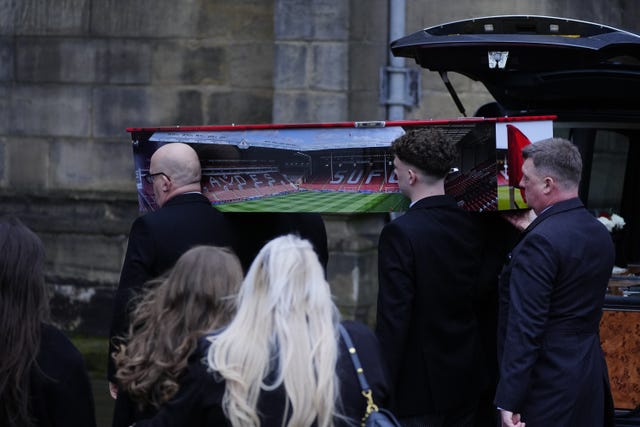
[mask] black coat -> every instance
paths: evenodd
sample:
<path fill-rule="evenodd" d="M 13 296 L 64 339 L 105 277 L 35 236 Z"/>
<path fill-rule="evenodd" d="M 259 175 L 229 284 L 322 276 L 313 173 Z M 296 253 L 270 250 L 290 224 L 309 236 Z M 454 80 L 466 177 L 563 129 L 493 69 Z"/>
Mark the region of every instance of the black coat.
<path fill-rule="evenodd" d="M 136 422 L 137 427 L 161 426 L 166 427 L 191 426 L 189 427 L 230 425 L 223 413 L 221 404 L 225 389 L 225 382 L 216 379 L 203 363 L 202 358 L 207 355 L 205 350 L 191 359 L 187 373 L 180 382 L 180 391 L 172 400 L 165 404 L 153 419 Z M 378 342 L 372 331 L 365 324 L 349 321 L 344 323 L 354 343 L 373 394 L 374 401 L 381 407 L 387 403 L 388 390 Z M 344 415 L 350 418 L 350 422 L 343 420 L 336 420 L 336 425 L 343 426 L 347 425 L 358 426 L 365 413 L 366 401 L 362 394 L 355 370 L 345 344 L 340 338 L 339 347 L 339 356 L 336 369 L 340 382 L 340 397 Z M 261 424 L 265 426 L 278 426 L 283 425 L 285 402 L 284 388 L 281 387 L 275 390 L 262 393 L 259 399 L 259 409 L 261 416 Z"/>
<path fill-rule="evenodd" d="M 525 230 L 519 242 L 512 251 L 509 264 L 505 266 L 500 279 L 500 308 L 498 342 L 500 373 L 495 402 L 499 407 L 522 414 L 522 418 L 528 427 L 557 426 L 587 426 L 600 427 L 611 421 L 612 411 L 606 363 L 600 346 L 599 327 L 606 290 L 614 262 L 614 252 L 611 238 L 605 228 L 585 209 L 578 198 L 557 203 L 545 211 Z"/>
<path fill-rule="evenodd" d="M 96 425 L 94 404 L 91 386 L 82 355 L 75 347 L 59 330 L 49 325 L 43 325 L 39 352 L 34 366 L 31 373 L 31 412 L 38 426 L 43 427 L 91 427 Z"/>
<path fill-rule="evenodd" d="M 481 281 L 482 243 L 479 227 L 472 216 L 459 208 L 452 197 L 443 195 L 424 198 L 415 203 L 407 212 L 384 227 L 379 240 L 379 285 L 376 333 L 380 341 L 392 384 L 392 407 L 400 418 L 450 411 L 476 403 L 482 390 L 488 385 L 485 358 L 475 305 L 475 301 Z"/>
<path fill-rule="evenodd" d="M 288 234 L 294 234 L 311 242 L 320 262 L 326 271 L 328 260 L 328 249 L 326 229 L 321 215 L 316 213 L 270 212 L 251 213 L 247 212 L 232 212 L 224 214 L 232 224 L 238 244 L 238 255 L 246 272 L 256 256 L 265 244 L 277 237 Z"/>
<path fill-rule="evenodd" d="M 209 245 L 230 247 L 235 249 L 236 245 L 231 226 L 223 214 L 213 207 L 204 195 L 197 193 L 187 193 L 170 198 L 161 209 L 138 217 L 134 222 L 131 228 L 128 245 L 122 269 L 118 288 L 114 300 L 113 314 L 110 335 L 109 356 L 114 352 L 113 337 L 124 336 L 128 331 L 131 299 L 141 290 L 147 281 L 157 277 L 172 267 L 181 255 L 192 247 L 199 245 Z M 108 377 L 111 382 L 115 382 L 115 368 L 111 357 L 109 357 Z"/>

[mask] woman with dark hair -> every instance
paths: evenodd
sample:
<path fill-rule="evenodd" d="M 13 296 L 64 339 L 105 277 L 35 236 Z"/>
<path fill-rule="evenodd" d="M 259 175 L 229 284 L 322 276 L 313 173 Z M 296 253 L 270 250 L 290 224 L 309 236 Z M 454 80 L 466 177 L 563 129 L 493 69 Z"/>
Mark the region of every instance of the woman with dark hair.
<path fill-rule="evenodd" d="M 94 406 L 90 384 L 82 356 L 69 340 L 56 328 L 46 323 L 49 317 L 48 294 L 44 279 L 44 247 L 40 239 L 16 218 L 0 219 L 0 305 L 0 424 L 10 427 L 49 426 L 76 426 L 80 427 L 95 426 Z"/>
<path fill-rule="evenodd" d="M 244 275 L 237 256 L 229 249 L 211 246 L 197 246 L 184 253 L 167 276 L 150 283 L 150 287 L 134 311 L 128 337 L 124 340 L 125 344 L 114 357 L 120 389 L 114 412 L 113 426 L 128 426 L 134 421 L 152 415 L 165 402 L 174 396 L 179 388 L 179 380 L 187 365 L 188 358 L 196 349 L 200 336 L 225 326 L 236 312 L 236 294 Z"/>

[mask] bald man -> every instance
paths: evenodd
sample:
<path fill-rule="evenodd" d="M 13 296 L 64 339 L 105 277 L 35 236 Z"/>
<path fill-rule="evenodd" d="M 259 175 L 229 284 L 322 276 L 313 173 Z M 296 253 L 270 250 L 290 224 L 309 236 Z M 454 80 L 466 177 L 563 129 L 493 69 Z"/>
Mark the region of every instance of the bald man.
<path fill-rule="evenodd" d="M 115 368 L 111 355 L 115 350 L 114 337 L 124 336 L 128 331 L 132 297 L 138 293 L 149 280 L 157 277 L 172 267 L 181 255 L 195 245 L 209 245 L 235 247 L 230 225 L 221 212 L 214 208 L 201 192 L 201 165 L 197 154 L 188 144 L 172 143 L 160 147 L 151 158 L 149 173 L 143 178 L 152 184 L 156 201 L 160 209 L 137 218 L 132 225 L 117 292 L 115 296 L 110 335 L 108 375 L 112 397 L 116 397 L 115 378 Z"/>

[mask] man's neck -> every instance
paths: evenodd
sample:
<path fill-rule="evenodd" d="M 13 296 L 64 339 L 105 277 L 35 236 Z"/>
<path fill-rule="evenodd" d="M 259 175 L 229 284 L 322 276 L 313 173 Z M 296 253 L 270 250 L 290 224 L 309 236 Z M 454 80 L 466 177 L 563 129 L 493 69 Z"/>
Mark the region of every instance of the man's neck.
<path fill-rule="evenodd" d="M 555 197 L 550 197 L 544 207 L 538 212 L 535 214 L 539 215 L 550 207 L 558 203 L 568 200 L 573 199 L 578 197 L 578 191 L 568 190 L 566 191 L 559 192 L 553 196 Z"/>
<path fill-rule="evenodd" d="M 418 201 L 428 197 L 439 196 L 445 194 L 444 185 L 444 181 L 442 181 L 433 185 L 424 185 L 414 189 L 416 190 L 411 194 L 410 198 L 412 204 Z"/>
<path fill-rule="evenodd" d="M 177 189 L 170 194 L 165 201 L 165 203 L 170 200 L 178 196 L 186 194 L 195 193 L 201 193 L 201 188 L 199 184 L 197 185 L 189 185 L 181 187 Z"/>

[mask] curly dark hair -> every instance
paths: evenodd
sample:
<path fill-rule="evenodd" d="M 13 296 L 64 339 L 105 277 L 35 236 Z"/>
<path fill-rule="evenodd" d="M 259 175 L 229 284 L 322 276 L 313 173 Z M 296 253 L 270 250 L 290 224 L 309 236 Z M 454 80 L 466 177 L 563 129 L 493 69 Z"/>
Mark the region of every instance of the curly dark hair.
<path fill-rule="evenodd" d="M 404 162 L 409 164 L 419 169 L 426 175 L 442 178 L 446 176 L 449 172 L 458 158 L 458 149 L 456 145 L 443 130 L 431 127 L 410 129 L 403 135 L 398 138 L 393 142 L 391 147 L 392 153 Z"/>

